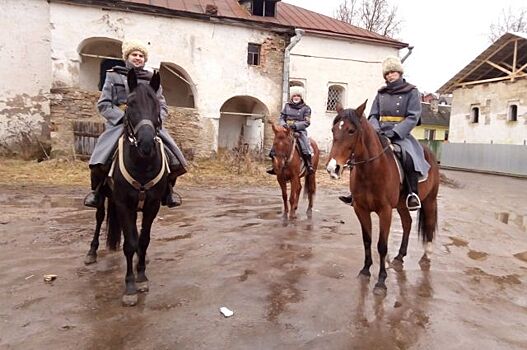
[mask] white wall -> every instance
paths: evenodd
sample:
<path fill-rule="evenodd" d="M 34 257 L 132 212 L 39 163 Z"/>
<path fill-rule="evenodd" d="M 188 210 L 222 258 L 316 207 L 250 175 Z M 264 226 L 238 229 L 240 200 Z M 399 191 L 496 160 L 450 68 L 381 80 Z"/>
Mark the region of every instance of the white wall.
<path fill-rule="evenodd" d="M 106 37 L 121 40 L 128 38 L 134 38 L 150 43 L 149 66 L 158 68 L 161 62 L 173 62 L 184 69 L 196 85 L 195 104 L 202 117 L 213 118 L 217 133 L 219 125 L 220 109 L 224 102 L 234 96 L 241 95 L 252 96 L 263 102 L 273 115 L 280 110 L 281 85 L 268 74 L 262 74 L 261 68 L 247 66 L 247 46 L 249 42 L 260 43 L 273 34 L 254 29 L 218 24 L 213 24 L 187 19 L 159 17 L 148 15 L 115 11 L 107 11 L 89 7 L 50 3 L 52 29 L 53 79 L 55 86 L 79 87 L 79 62 L 78 45 L 87 37 Z M 217 137 L 211 145 L 211 149 L 217 149 Z"/>
<path fill-rule="evenodd" d="M 312 110 L 312 123 L 308 130 L 309 135 L 317 141 L 321 150 L 330 151 L 332 137 L 331 133 L 332 121 L 336 113 L 326 113 L 327 94 L 329 86 L 335 83 L 346 86 L 344 101 L 345 108 L 355 108 L 368 99 L 367 114 L 378 89 L 382 86 L 383 82 L 381 63 L 387 55 L 398 55 L 398 50 L 393 48 L 352 42 L 345 40 L 318 37 L 309 34 L 304 36 L 298 45 L 292 50 L 290 80 L 300 80 L 305 84 L 306 96 L 305 100 Z M 298 56 L 305 55 L 323 57 L 327 57 L 330 59 Z"/>
<path fill-rule="evenodd" d="M 527 141 L 527 79 L 518 79 L 514 83 L 506 82 L 500 82 L 478 85 L 468 88 L 459 88 L 454 91 L 451 111 L 449 141 L 453 143 L 484 143 L 524 145 Z M 516 122 L 507 121 L 508 107 L 510 103 L 518 103 L 518 118 Z M 472 123 L 470 117 L 472 105 L 480 105 L 479 123 Z"/>
<path fill-rule="evenodd" d="M 49 103 L 48 96 L 51 85 L 50 54 L 49 5 L 46 1 L 30 1 L 0 0 L 0 8 L 2 12 L 2 33 L 0 37 L 0 54 L 2 65 L 0 73 L 0 142 L 7 143 L 11 142 L 18 132 L 31 130 L 35 137 L 41 138 L 46 136 L 46 131 L 42 129 L 44 119 L 49 116 Z"/>

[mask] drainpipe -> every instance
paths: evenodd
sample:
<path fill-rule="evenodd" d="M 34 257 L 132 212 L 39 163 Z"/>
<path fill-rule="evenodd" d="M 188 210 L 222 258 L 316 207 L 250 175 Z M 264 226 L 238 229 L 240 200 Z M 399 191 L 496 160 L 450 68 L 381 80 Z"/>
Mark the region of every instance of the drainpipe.
<path fill-rule="evenodd" d="M 408 51 L 405 56 L 401 59 L 401 63 L 404 63 L 407 58 L 412 54 L 412 50 L 415 48 L 412 46 L 408 46 Z"/>
<path fill-rule="evenodd" d="M 283 83 L 283 91 L 282 106 L 288 101 L 289 89 L 290 64 L 290 53 L 293 48 L 298 44 L 305 33 L 305 31 L 301 29 L 295 29 L 296 34 L 291 40 L 290 44 L 286 47 L 284 56 Z"/>

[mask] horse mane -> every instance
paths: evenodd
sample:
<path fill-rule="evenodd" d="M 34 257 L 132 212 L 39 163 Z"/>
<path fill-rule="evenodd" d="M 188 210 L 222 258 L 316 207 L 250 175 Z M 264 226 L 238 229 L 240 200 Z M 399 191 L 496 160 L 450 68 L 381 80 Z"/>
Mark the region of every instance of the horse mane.
<path fill-rule="evenodd" d="M 350 108 L 349 109 L 345 109 L 336 116 L 333 121 L 333 126 L 339 122 L 344 120 L 348 120 L 350 122 L 359 130 L 363 129 L 363 126 L 367 125 L 371 127 L 368 120 L 364 116 L 363 120 L 364 125 L 362 126 L 361 120 L 354 109 Z M 380 133 L 377 130 L 375 133 L 377 134 L 382 146 L 385 147 L 388 145 L 389 141 L 386 137 L 381 137 Z"/>

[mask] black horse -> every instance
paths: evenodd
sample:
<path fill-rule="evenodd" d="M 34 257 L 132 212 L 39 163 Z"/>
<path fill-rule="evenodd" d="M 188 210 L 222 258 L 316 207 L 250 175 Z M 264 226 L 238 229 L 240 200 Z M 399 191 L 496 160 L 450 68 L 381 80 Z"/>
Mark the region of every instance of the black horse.
<path fill-rule="evenodd" d="M 122 305 L 132 306 L 137 304 L 137 292 L 148 292 L 148 280 L 145 273 L 145 259 L 150 240 L 151 225 L 158 213 L 167 182 L 168 169 L 162 143 L 157 134 L 161 127 L 160 106 L 156 93 L 160 86 L 160 77 L 157 72 L 153 74 L 149 84 L 139 84 L 135 72 L 131 69 L 127 77 L 129 89 L 126 112 L 123 119 L 124 129 L 123 135 L 120 139 L 115 160 L 104 193 L 108 201 L 108 230 L 107 245 L 110 250 L 118 250 L 122 232 L 124 236 L 123 250 L 126 257 L 127 269 L 125 281 L 126 286 Z M 100 230 L 105 214 L 104 202 L 96 210 L 96 228 L 90 249 L 84 263 L 89 264 L 96 261 Z M 136 222 L 138 211 L 142 211 L 142 222 L 140 236 L 138 232 Z M 133 269 L 133 257 L 136 252 L 138 257 L 136 278 Z"/>

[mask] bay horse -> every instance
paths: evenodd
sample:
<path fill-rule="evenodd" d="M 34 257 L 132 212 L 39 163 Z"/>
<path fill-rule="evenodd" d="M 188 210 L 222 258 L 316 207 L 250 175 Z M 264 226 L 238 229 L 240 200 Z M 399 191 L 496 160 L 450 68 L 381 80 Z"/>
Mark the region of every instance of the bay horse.
<path fill-rule="evenodd" d="M 120 244 L 121 232 L 124 236 L 123 249 L 127 265 L 124 294 L 122 300 L 124 306 L 133 306 L 137 304 L 137 293 L 148 291 L 148 279 L 145 273 L 146 267 L 146 252 L 149 245 L 151 226 L 160 208 L 160 203 L 167 185 L 168 169 L 162 142 L 157 135 L 162 125 L 160 114 L 160 106 L 156 93 L 160 87 L 160 76 L 156 71 L 148 84 L 139 84 L 134 69 L 130 69 L 127 77 L 129 92 L 125 114 L 123 120 L 124 130 L 119 142 L 117 153 L 104 194 L 108 202 L 107 235 L 107 247 L 111 250 L 117 250 Z M 86 264 L 94 263 L 96 260 L 100 229 L 105 216 L 104 200 L 96 211 L 96 227 L 90 250 L 85 259 Z M 136 223 L 138 211 L 142 211 L 141 232 L 139 236 Z M 133 255 L 138 254 L 136 278 L 133 269 Z"/>
<path fill-rule="evenodd" d="M 410 213 L 406 206 L 405 196 L 402 192 L 397 164 L 388 139 L 380 136 L 363 115 L 367 101 L 356 109 L 343 109 L 340 105 L 337 109 L 338 114 L 334 120 L 332 129 L 333 141 L 328 163 L 326 167 L 332 178 L 339 178 L 343 168 L 349 161 L 353 168 L 350 172 L 350 189 L 353 196 L 353 208 L 360 222 L 365 252 L 365 262 L 359 276 L 370 277 L 372 232 L 371 212 L 377 213 L 379 220 L 379 238 L 377 247 L 380 258 L 380 271 L 373 293 L 383 296 L 386 292 L 385 280 L 387 276 L 385 259 L 387 254 L 387 245 L 392 217 L 392 209 L 396 208 L 401 218 L 403 231 L 403 237 L 399 251 L 393 262 L 401 268 L 406 255 L 412 220 Z M 418 215 L 418 233 L 425 246 L 425 251 L 420 263 L 428 263 L 432 248 L 432 244 L 437 226 L 437 197 L 440 179 L 438 165 L 434 155 L 427 147 L 423 146 L 426 160 L 431 166 L 426 181 L 420 182 L 418 189 L 421 205 Z"/>
<path fill-rule="evenodd" d="M 316 190 L 316 172 L 319 160 L 320 152 L 317 144 L 314 140 L 310 139 L 309 140 L 314 153 L 312 157 L 313 173 L 308 174 L 307 168 L 302 166 L 302 160 L 300 150 L 297 146 L 298 140 L 291 128 L 287 128 L 273 124 L 272 127 L 274 134 L 273 146 L 275 150 L 275 155 L 273 158 L 273 167 L 277 176 L 277 180 L 281 188 L 284 210 L 284 217 L 289 216 L 290 221 L 295 219 L 302 187 L 300 178 L 305 177 L 305 187 L 304 192 L 307 196 L 309 201 L 307 212 L 308 217 L 311 217 L 314 198 Z M 289 198 L 290 205 L 288 206 L 287 182 L 291 182 L 291 190 Z"/>

